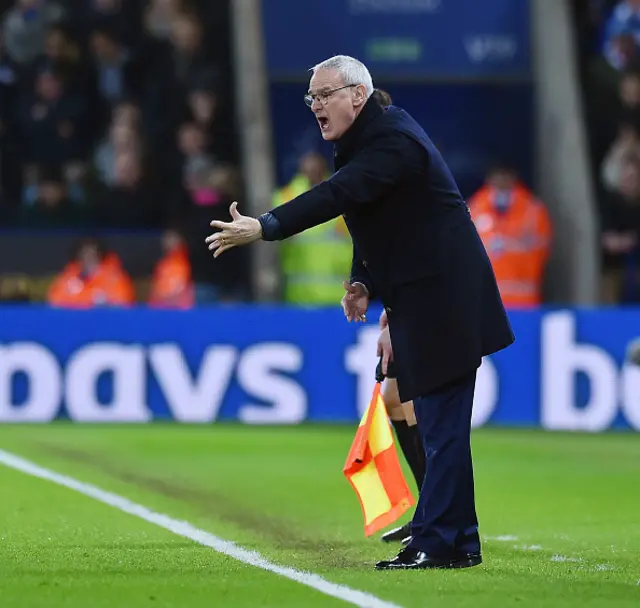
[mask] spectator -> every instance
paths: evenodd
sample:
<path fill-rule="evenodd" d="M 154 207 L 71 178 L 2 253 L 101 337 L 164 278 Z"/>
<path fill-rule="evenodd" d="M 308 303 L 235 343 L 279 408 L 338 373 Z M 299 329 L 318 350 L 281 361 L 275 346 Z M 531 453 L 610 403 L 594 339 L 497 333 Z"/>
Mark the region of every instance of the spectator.
<path fill-rule="evenodd" d="M 84 215 L 82 207 L 76 208 L 70 199 L 67 185 L 62 170 L 59 166 L 36 167 L 35 175 L 36 179 L 34 186 L 30 191 L 31 199 L 25 202 L 17 211 L 17 224 L 31 228 L 61 228 L 86 225 L 88 218 Z"/>
<path fill-rule="evenodd" d="M 630 55 L 634 57 L 637 51 L 631 51 L 630 39 L 634 39 L 636 48 L 640 42 L 640 0 L 622 0 L 614 9 L 605 27 L 604 40 L 604 55 L 611 66 L 617 69 L 624 69 Z"/>
<path fill-rule="evenodd" d="M 640 155 L 629 154 L 621 159 L 619 191 L 609 191 L 602 197 L 600 214 L 601 218 L 602 249 L 603 255 L 602 299 L 605 304 L 614 304 L 622 302 L 637 301 L 635 291 L 637 287 L 638 255 L 638 246 L 640 242 Z"/>
<path fill-rule="evenodd" d="M 187 101 L 189 110 L 194 122 L 207 134 L 211 134 L 214 122 L 216 117 L 217 97 L 214 90 L 203 87 L 197 87 L 190 90 L 188 96 Z"/>
<path fill-rule="evenodd" d="M 106 28 L 125 44 L 133 48 L 140 39 L 142 14 L 139 0 L 81 0 L 71 12 L 75 23 L 82 32 L 89 32 L 97 27 Z"/>
<path fill-rule="evenodd" d="M 123 269 L 116 253 L 106 251 L 102 245 L 94 239 L 86 239 L 79 244 L 72 260 L 55 279 L 48 292 L 47 299 L 50 305 L 66 308 L 90 308 L 98 306 L 129 306 L 135 303 L 135 294 L 133 284 L 128 274 Z"/>
<path fill-rule="evenodd" d="M 144 15 L 144 24 L 146 30 L 153 38 L 164 41 L 169 40 L 172 30 L 172 24 L 179 15 L 182 7 L 180 0 L 151 0 L 148 5 Z"/>
<path fill-rule="evenodd" d="M 601 165 L 605 157 L 610 151 L 613 144 L 620 135 L 622 125 L 628 125 L 640 133 L 640 72 L 627 72 L 621 76 L 618 94 L 614 104 L 595 106 L 591 126 L 594 161 L 597 167 Z"/>
<path fill-rule="evenodd" d="M 187 89 L 205 86 L 214 86 L 217 81 L 217 72 L 214 60 L 204 42 L 204 35 L 203 28 L 197 15 L 193 13 L 183 13 L 173 20 L 170 39 L 173 45 L 172 62 L 177 83 Z"/>
<path fill-rule="evenodd" d="M 98 226 L 113 228 L 134 228 L 153 227 L 161 225 L 165 218 L 165 209 L 157 203 L 157 190 L 153 177 L 147 165 L 136 149 L 123 149 L 115 154 L 112 168 L 111 185 L 99 184 L 94 191 L 94 216 Z"/>
<path fill-rule="evenodd" d="M 514 170 L 510 166 L 498 165 L 488 173 L 485 185 L 471 197 L 469 204 L 474 222 L 490 257 L 504 304 L 509 308 L 531 308 L 539 305 L 543 302 L 542 291 L 545 266 L 549 256 L 552 228 L 546 208 L 519 180 Z"/>
<path fill-rule="evenodd" d="M 43 52 L 47 28 L 52 24 L 58 22 L 65 16 L 62 7 L 50 0 L 16 0 L 14 7 L 6 14 L 3 24 L 3 30 L 6 47 L 9 54 L 16 63 L 25 66 L 31 62 Z"/>
<path fill-rule="evenodd" d="M 169 229 L 164 232 L 162 240 L 164 255 L 155 267 L 149 300 L 149 305 L 153 307 L 189 309 L 194 305 L 194 293 L 191 278 L 191 269 L 186 245 L 180 232 L 174 229 Z"/>
<path fill-rule="evenodd" d="M 209 199 L 213 196 L 208 177 L 216 164 L 214 157 L 208 153 L 208 139 L 204 128 L 196 122 L 190 122 L 182 125 L 178 133 L 178 149 L 182 156 L 182 184 L 191 198 L 204 196 Z"/>
<path fill-rule="evenodd" d="M 186 233 L 195 291 L 195 299 L 198 306 L 212 305 L 222 302 L 240 301 L 247 297 L 249 276 L 248 261 L 245 250 L 241 247 L 228 251 L 229 258 L 221 264 L 222 258 L 214 260 L 207 249 L 202 247 L 202 243 L 210 231 L 209 222 L 215 219 L 223 220 L 228 217 L 229 204 L 240 197 L 238 179 L 234 169 L 227 165 L 219 165 L 209 174 L 209 184 L 213 195 L 209 197 L 192 197 L 186 205 Z"/>
<path fill-rule="evenodd" d="M 635 124 L 623 123 L 620 127 L 619 135 L 612 145 L 607 154 L 602 165 L 601 176 L 602 184 L 606 190 L 619 191 L 620 187 L 621 172 L 624 159 L 632 155 L 640 156 L 640 137 Z"/>
<path fill-rule="evenodd" d="M 141 77 L 138 64 L 132 55 L 119 40 L 116 34 L 108 28 L 96 28 L 91 34 L 90 40 L 98 81 L 98 89 L 103 99 L 113 106 L 133 95 L 139 93 L 138 87 Z"/>
<path fill-rule="evenodd" d="M 51 165 L 63 163 L 65 165 L 73 161 L 81 161 L 86 157 L 91 145 L 91 135 L 88 131 L 88 109 L 84 98 L 67 91 L 63 78 L 55 71 L 47 70 L 38 74 L 33 91 L 29 93 L 20 111 L 21 138 L 24 143 L 24 159 L 29 163 Z"/>
<path fill-rule="evenodd" d="M 130 153 L 137 158 L 140 158 L 142 151 L 141 141 L 135 128 L 124 119 L 113 122 L 109 134 L 109 138 L 100 143 L 96 150 L 94 162 L 100 182 L 110 188 L 116 187 L 116 159 L 120 158 L 123 154 Z"/>

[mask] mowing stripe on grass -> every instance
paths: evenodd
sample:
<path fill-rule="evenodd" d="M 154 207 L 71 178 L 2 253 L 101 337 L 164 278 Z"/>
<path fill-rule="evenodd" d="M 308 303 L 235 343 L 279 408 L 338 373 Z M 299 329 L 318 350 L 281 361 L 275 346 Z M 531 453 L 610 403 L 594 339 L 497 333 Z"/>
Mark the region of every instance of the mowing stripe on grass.
<path fill-rule="evenodd" d="M 103 490 L 95 486 L 52 471 L 6 451 L 0 449 L 0 464 L 32 476 L 43 479 L 76 491 L 84 495 L 163 528 L 175 534 L 189 539 L 239 561 L 282 576 L 312 588 L 324 594 L 363 608 L 402 608 L 398 605 L 380 599 L 368 593 L 356 590 L 346 586 L 330 582 L 318 575 L 275 564 L 269 561 L 257 552 L 245 549 L 230 541 L 227 541 L 195 527 L 188 522 L 176 520 L 164 514 L 158 513 L 118 495 Z"/>

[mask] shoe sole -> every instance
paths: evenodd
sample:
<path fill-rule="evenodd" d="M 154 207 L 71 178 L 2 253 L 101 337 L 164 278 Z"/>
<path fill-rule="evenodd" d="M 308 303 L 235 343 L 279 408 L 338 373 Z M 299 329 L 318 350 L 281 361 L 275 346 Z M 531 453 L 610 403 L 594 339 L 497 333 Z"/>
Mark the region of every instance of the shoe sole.
<path fill-rule="evenodd" d="M 427 569 L 460 569 L 472 567 L 482 564 L 482 557 L 474 557 L 468 559 L 451 561 L 451 562 L 438 565 L 418 566 L 413 567 L 399 566 L 379 567 L 376 564 L 375 570 L 402 570 L 406 569 L 410 570 Z"/>

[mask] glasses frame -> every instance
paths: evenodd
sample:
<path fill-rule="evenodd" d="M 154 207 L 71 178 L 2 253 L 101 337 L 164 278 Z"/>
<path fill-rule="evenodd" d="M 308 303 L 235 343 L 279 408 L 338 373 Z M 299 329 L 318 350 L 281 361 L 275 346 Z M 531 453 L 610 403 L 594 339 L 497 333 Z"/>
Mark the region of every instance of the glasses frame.
<path fill-rule="evenodd" d="M 333 94 L 341 90 L 348 88 L 354 87 L 360 85 L 354 84 L 349 84 L 321 93 L 312 94 L 308 93 L 304 96 L 304 102 L 307 107 L 311 108 L 316 100 L 322 105 L 326 106 Z"/>

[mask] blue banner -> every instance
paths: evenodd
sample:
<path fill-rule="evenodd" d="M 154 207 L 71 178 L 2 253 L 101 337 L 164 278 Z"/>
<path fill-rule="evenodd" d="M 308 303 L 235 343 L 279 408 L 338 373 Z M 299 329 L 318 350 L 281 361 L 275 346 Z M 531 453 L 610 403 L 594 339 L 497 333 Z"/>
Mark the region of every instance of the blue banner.
<path fill-rule="evenodd" d="M 262 3 L 268 69 L 271 79 L 305 79 L 308 68 L 333 55 L 344 54 L 354 56 L 367 64 L 375 78 L 528 78 L 531 72 L 529 0 L 323 0 L 319 3 L 287 0 L 269 0 Z"/>
<path fill-rule="evenodd" d="M 198 423 L 235 419 L 250 424 L 295 424 L 307 421 L 357 423 L 373 390 L 378 330 L 376 324 L 358 325 L 346 323 L 340 309 L 318 310 L 248 307 L 177 312 L 146 310 L 97 310 L 80 312 L 31 308 L 3 308 L 0 330 L 0 422 L 46 422 L 62 417 L 81 422 L 144 422 L 161 419 Z M 640 368 L 624 362 L 626 349 L 640 330 L 640 309 L 513 312 L 511 316 L 517 339 L 512 347 L 485 360 L 479 371 L 473 425 L 500 425 L 538 427 L 553 430 L 603 431 L 612 428 L 640 428 Z"/>

